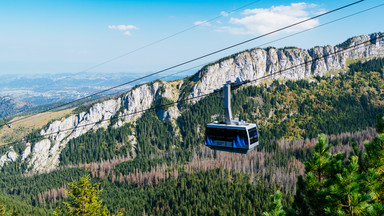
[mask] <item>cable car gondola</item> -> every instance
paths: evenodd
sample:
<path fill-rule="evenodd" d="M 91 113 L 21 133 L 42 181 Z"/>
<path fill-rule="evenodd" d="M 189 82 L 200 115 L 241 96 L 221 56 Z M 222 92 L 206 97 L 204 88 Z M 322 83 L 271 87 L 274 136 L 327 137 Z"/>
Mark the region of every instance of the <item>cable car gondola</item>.
<path fill-rule="evenodd" d="M 223 105 L 225 121 L 220 122 L 216 121 L 206 125 L 205 140 L 205 145 L 210 148 L 214 150 L 224 151 L 231 152 L 242 153 L 246 154 L 253 150 L 259 144 L 259 140 L 258 129 L 256 124 L 248 123 L 237 120 L 239 119 L 232 120 L 231 103 L 231 85 L 237 86 L 233 83 L 229 82 L 224 85 L 224 107 Z"/>

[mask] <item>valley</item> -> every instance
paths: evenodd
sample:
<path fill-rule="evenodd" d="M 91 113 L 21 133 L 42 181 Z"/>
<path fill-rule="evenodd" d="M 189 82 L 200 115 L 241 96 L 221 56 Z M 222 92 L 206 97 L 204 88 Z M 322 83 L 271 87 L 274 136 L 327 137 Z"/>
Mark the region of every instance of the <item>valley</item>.
<path fill-rule="evenodd" d="M 124 208 L 126 215 L 150 214 L 157 215 L 245 214 L 258 215 L 268 210 L 268 197 L 279 188 L 283 193 L 282 203 L 286 206 L 292 205 L 297 188 L 297 178 L 305 174 L 305 162 L 311 158 L 318 139 L 318 134 L 325 133 L 333 154 L 341 152 L 347 156 L 355 154 L 351 143 L 356 142 L 359 149 L 364 149 L 364 142 L 374 140 L 378 133 L 375 129 L 376 116 L 384 113 L 384 76 L 384 40 L 380 39 L 366 47 L 351 51 L 338 57 L 330 57 L 302 68 L 292 69 L 271 79 L 245 86 L 232 92 L 233 115 L 243 120 L 257 123 L 260 130 L 261 143 L 255 151 L 245 155 L 213 151 L 203 146 L 205 124 L 223 118 L 222 99 L 213 94 L 189 102 L 183 99 L 211 93 L 227 80 L 247 80 L 283 69 L 304 61 L 302 57 L 326 49 L 339 49 L 328 46 L 308 51 L 298 49 L 276 50 L 256 49 L 237 54 L 204 67 L 193 76 L 173 81 L 156 81 L 136 86 L 127 92 L 104 100 L 57 112 L 39 114 L 29 119 L 14 124 L 12 128 L 4 127 L 0 130 L 2 143 L 16 142 L 12 145 L 5 145 L 0 148 L 0 162 L 1 166 L 0 181 L 3 202 L 8 206 L 23 200 L 25 206 L 20 205 L 19 212 L 34 214 L 50 214 L 68 198 L 65 189 L 68 183 L 88 172 L 95 181 L 99 182 L 102 189 L 101 198 L 112 213 Z M 349 47 L 367 38 L 377 37 L 382 34 L 374 34 L 349 39 Z"/>
<path fill-rule="evenodd" d="M 41 114 L 15 125 L 11 129 L 4 127 L 0 131 L 3 144 L 17 142 L 12 145 L 5 145 L 0 148 L 0 183 L 5 205 L 22 200 L 26 206 L 19 209 L 25 214 L 50 214 L 68 198 L 65 189 L 68 183 L 88 172 L 95 183 L 99 182 L 102 189 L 101 198 L 112 213 L 124 208 L 125 215 L 151 214 L 156 215 L 259 215 L 268 210 L 268 198 L 278 189 L 283 192 L 282 201 L 285 206 L 292 206 L 298 183 L 298 177 L 306 174 L 306 161 L 311 159 L 320 133 L 327 134 L 331 154 L 344 153 L 347 157 L 354 154 L 353 141 L 361 151 L 365 148 L 364 142 L 374 140 L 378 133 L 375 128 L 378 114 L 384 114 L 384 41 L 382 32 L 350 38 L 343 46 L 352 47 L 364 41 L 378 38 L 367 45 L 355 48 L 340 54 L 304 64 L 308 60 L 341 49 L 341 45 L 320 47 L 307 50 L 297 48 L 279 49 L 251 49 L 220 60 L 203 68 L 190 77 L 172 81 L 159 80 L 138 85 L 126 92 L 101 101 L 58 112 Z M 268 79 L 251 83 L 232 92 L 233 115 L 243 120 L 257 123 L 260 130 L 260 144 L 256 150 L 246 155 L 212 151 L 203 145 L 206 123 L 223 118 L 222 99 L 216 94 L 211 94 L 229 80 L 254 80 L 268 74 L 277 74 Z M 302 67 L 290 68 L 301 63 Z M 185 99 L 199 97 L 190 101 Z"/>

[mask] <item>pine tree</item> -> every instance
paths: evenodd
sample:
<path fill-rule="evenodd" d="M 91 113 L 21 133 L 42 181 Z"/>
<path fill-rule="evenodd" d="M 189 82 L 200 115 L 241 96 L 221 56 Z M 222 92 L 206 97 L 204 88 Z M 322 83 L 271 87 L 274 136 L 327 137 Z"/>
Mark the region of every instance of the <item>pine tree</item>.
<path fill-rule="evenodd" d="M 365 193 L 360 186 L 361 181 L 360 180 L 358 160 L 358 156 L 352 156 L 350 159 L 349 164 L 343 169 L 342 173 L 338 173 L 336 176 L 336 180 L 327 189 L 329 193 L 326 198 L 330 203 L 328 207 L 326 208 L 326 212 L 331 215 L 333 214 L 338 215 L 361 215 L 364 213 L 370 212 L 372 208 L 369 203 L 371 200 L 371 196 Z"/>
<path fill-rule="evenodd" d="M 307 173 L 311 172 L 316 179 L 313 180 L 317 181 L 318 187 L 320 187 L 324 181 L 325 177 L 326 170 L 330 160 L 331 156 L 332 155 L 328 152 L 331 147 L 331 146 L 327 144 L 327 140 L 325 135 L 321 134 L 317 143 L 315 147 L 315 150 L 313 155 L 312 160 L 306 162 L 305 164 L 305 168 Z"/>
<path fill-rule="evenodd" d="M 98 216 L 109 216 L 111 215 L 107 208 L 103 205 L 101 200 L 99 200 L 99 195 L 103 191 L 99 189 L 99 183 L 91 184 L 89 174 L 85 174 L 79 181 L 72 182 L 69 186 L 67 192 L 71 198 L 72 198 L 70 202 L 64 202 L 65 207 L 61 208 L 57 208 L 54 215 L 85 215 L 89 216 L 93 215 Z M 122 215 L 122 213 L 118 213 L 118 215 Z"/>
<path fill-rule="evenodd" d="M 316 144 L 312 159 L 306 162 L 305 165 L 306 172 L 305 185 L 306 188 L 304 192 L 306 201 L 311 210 L 314 215 L 323 215 L 325 207 L 327 203 L 325 199 L 326 193 L 324 193 L 325 181 L 327 177 L 327 172 L 329 169 L 331 162 L 331 154 L 329 153 L 330 145 L 328 145 L 326 137 L 324 134 L 321 134 L 317 143 Z M 333 162 L 334 165 L 338 163 Z"/>
<path fill-rule="evenodd" d="M 282 195 L 280 191 L 278 189 L 275 194 L 270 196 L 269 212 L 265 212 L 264 211 L 263 216 L 285 216 L 286 214 L 286 213 L 283 209 L 282 202 L 281 204 Z"/>
<path fill-rule="evenodd" d="M 366 142 L 365 145 L 366 153 L 364 154 L 368 169 L 365 173 L 365 184 L 368 188 L 372 195 L 372 199 L 376 202 L 372 205 L 377 215 L 384 215 L 384 186 L 383 188 L 384 182 L 384 133 L 380 128 L 384 127 L 382 126 L 384 122 L 382 117 L 378 118 L 377 131 L 383 132 L 379 136 L 375 138 L 370 142 Z"/>

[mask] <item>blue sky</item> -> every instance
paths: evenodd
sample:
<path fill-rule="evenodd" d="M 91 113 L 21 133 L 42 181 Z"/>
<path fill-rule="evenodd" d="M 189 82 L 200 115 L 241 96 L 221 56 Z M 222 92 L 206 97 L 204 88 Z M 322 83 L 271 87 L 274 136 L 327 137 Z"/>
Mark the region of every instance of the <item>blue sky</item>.
<path fill-rule="evenodd" d="M 352 2 L 343 0 L 337 1 L 228 1 L 224 0 L 218 1 L 145 1 L 49 0 L 1 0 L 0 5 L 0 74 L 77 73 L 103 62 L 131 51 L 196 25 L 196 27 L 156 44 L 152 45 L 133 53 L 90 70 L 103 73 L 126 72 L 143 74 L 160 70 L 216 50 L 262 34 L 275 29 Z M 304 48 L 310 48 L 317 45 L 337 44 L 352 36 L 383 31 L 382 12 L 384 7 L 380 7 L 365 13 L 325 26 L 311 30 L 296 36 L 267 45 L 276 47 L 293 46 Z M 182 67 L 181 70 L 212 61 L 239 51 L 260 46 L 260 45 L 305 29 L 309 29 L 330 21 L 382 3 L 382 0 L 367 0 L 359 4 L 292 29 L 269 36 Z M 217 16 L 221 16 L 211 22 L 201 23 Z M 247 6 L 235 12 L 228 13 L 245 5 Z"/>

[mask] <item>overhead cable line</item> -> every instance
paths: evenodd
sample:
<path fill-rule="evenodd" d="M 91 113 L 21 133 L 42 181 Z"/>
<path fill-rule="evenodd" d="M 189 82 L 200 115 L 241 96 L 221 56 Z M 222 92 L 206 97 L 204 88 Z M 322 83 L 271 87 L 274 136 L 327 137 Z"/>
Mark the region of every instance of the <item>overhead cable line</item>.
<path fill-rule="evenodd" d="M 191 101 L 219 93 L 223 91 L 222 88 L 211 93 L 204 94 L 197 96 L 179 100 L 175 102 L 172 102 L 141 110 L 129 113 L 123 114 L 120 116 L 111 117 L 110 119 L 106 119 L 100 120 L 96 122 L 92 122 L 58 131 L 54 132 L 47 133 L 41 136 L 45 137 L 58 134 L 69 131 L 74 131 L 79 128 L 81 128 L 103 122 L 108 121 L 115 119 L 121 119 L 121 118 L 141 113 L 148 111 L 166 107 L 179 104 L 182 102 Z M 356 49 L 361 48 L 361 46 L 379 39 L 384 38 L 384 35 L 374 38 L 365 41 L 348 48 L 344 49 L 337 50 L 337 51 L 320 56 L 304 62 L 281 70 L 261 77 L 251 80 L 244 81 L 236 87 L 240 87 L 254 82 L 261 81 L 276 75 L 280 75 L 289 71 L 295 68 L 304 66 L 310 63 L 312 63 L 322 59 L 348 51 Z M 19 143 L 19 140 L 14 142 L 3 145 L 6 146 L 14 144 Z M 39 139 L 35 139 L 27 140 L 29 142 Z"/>
<path fill-rule="evenodd" d="M 276 33 L 293 27 L 309 21 L 318 18 L 335 12 L 346 8 L 359 3 L 363 2 L 365 0 L 360 0 L 340 7 L 306 19 L 286 26 L 258 36 L 252 38 L 220 49 L 201 56 L 195 58 L 175 65 L 161 70 L 141 77 L 135 79 L 109 88 L 89 95 L 61 105 L 47 109 L 45 111 L 34 114 L 35 115 L 38 114 L 54 110 L 58 108 L 67 106 L 68 105 L 103 93 L 132 83 L 167 71 L 196 61 L 207 57 L 230 49 L 250 42 L 259 39 Z M 25 119 L 29 118 L 34 115 L 29 116 L 26 116 L 10 122 L 6 123 L 7 124 L 10 124 L 21 121 Z M 6 125 L 4 124 L 0 126 Z"/>

